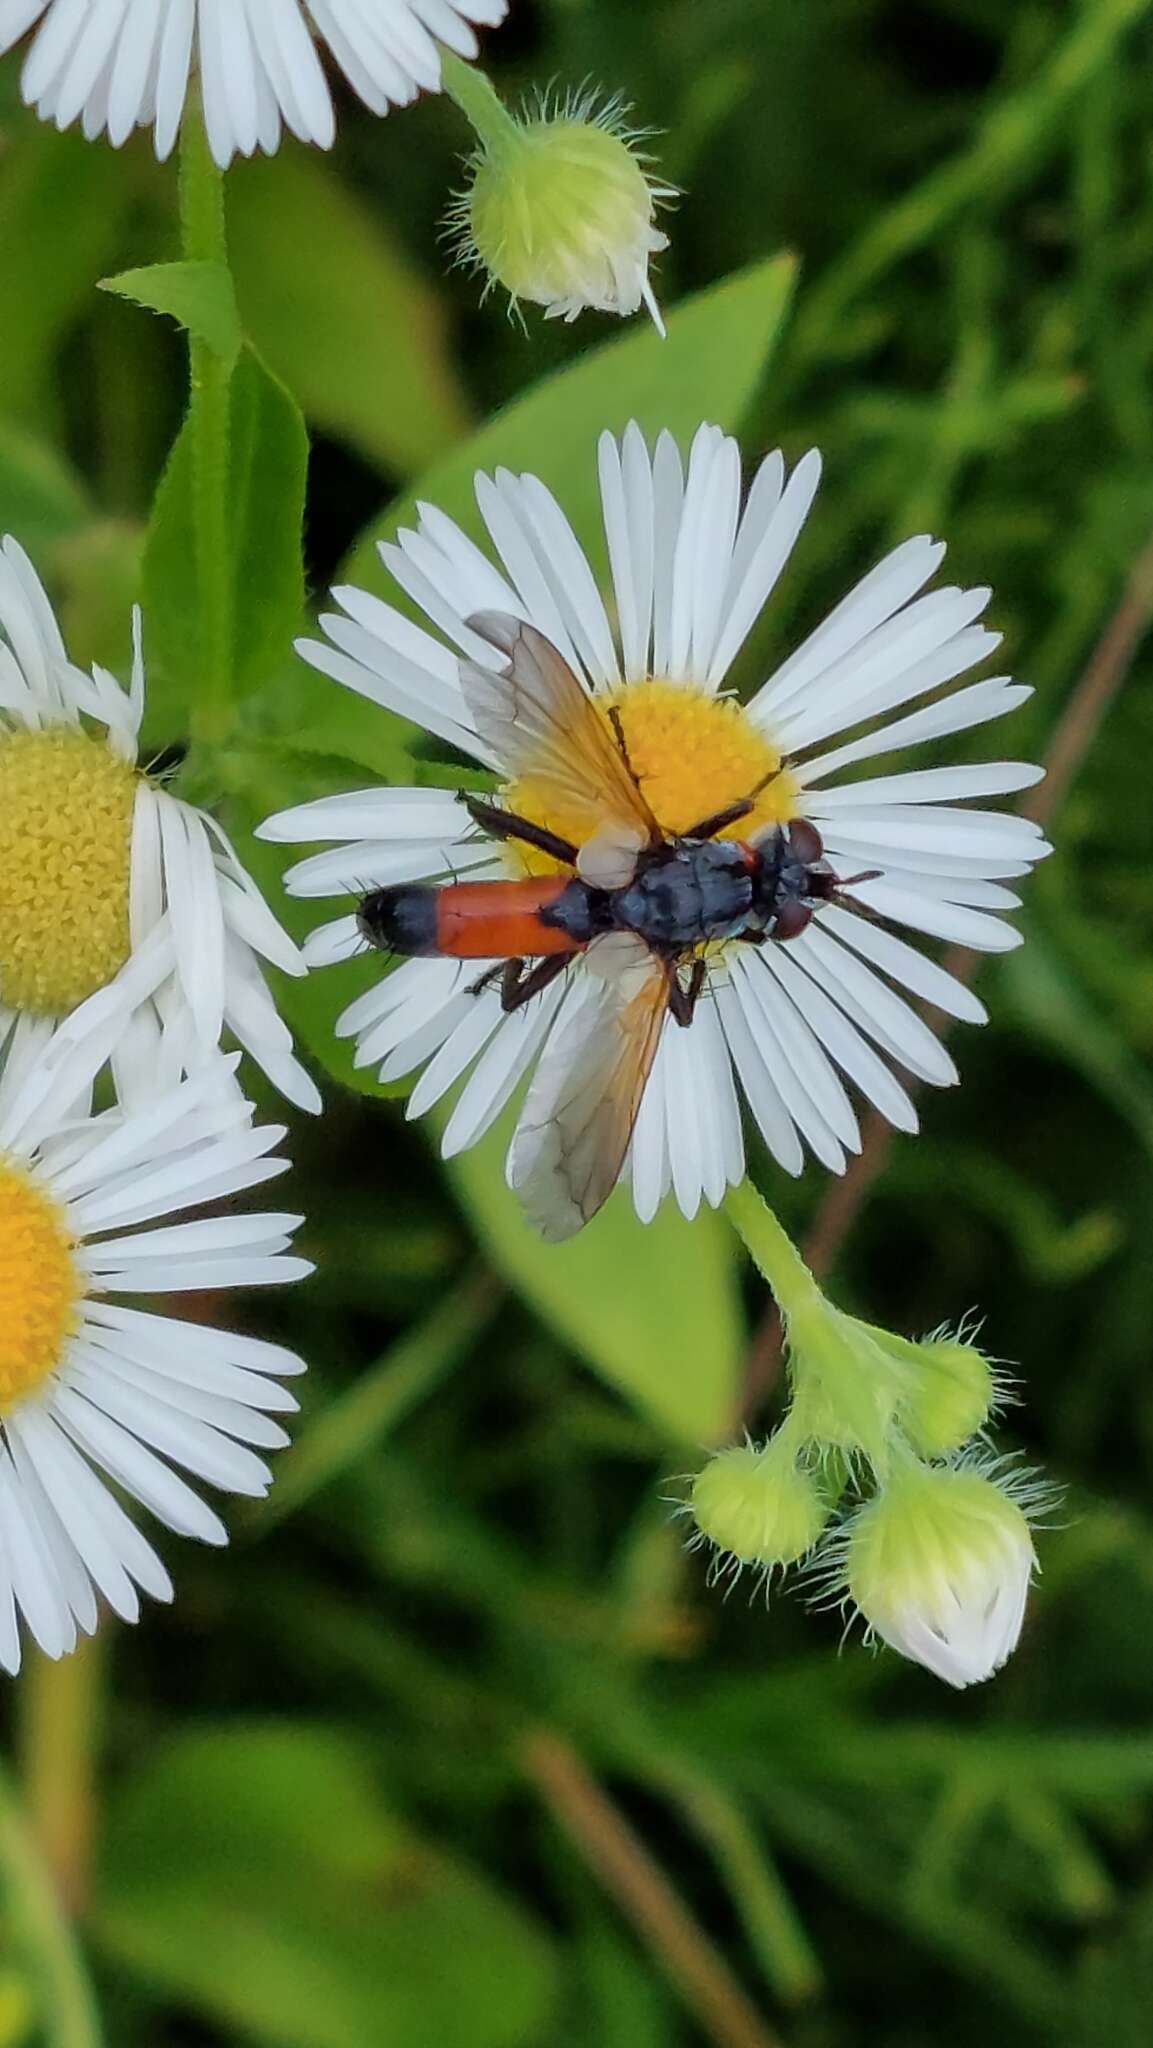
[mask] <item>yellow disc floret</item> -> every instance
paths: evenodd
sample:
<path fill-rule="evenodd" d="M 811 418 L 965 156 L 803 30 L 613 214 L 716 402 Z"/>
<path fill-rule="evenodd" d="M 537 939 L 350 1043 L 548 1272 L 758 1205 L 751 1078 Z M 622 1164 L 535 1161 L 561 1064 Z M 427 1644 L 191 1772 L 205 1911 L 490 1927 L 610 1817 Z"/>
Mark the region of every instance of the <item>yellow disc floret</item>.
<path fill-rule="evenodd" d="M 0 1415 L 37 1388 L 61 1361 L 67 1340 L 75 1327 L 84 1287 L 72 1255 L 72 1241 L 63 1209 L 21 1168 L 0 1158 Z"/>
<path fill-rule="evenodd" d="M 735 802 L 752 797 L 753 810 L 718 836 L 748 840 L 797 815 L 797 784 L 776 752 L 735 699 L 709 696 L 688 686 L 660 678 L 625 686 L 593 700 L 611 733 L 609 710 L 616 708 L 630 765 L 650 809 L 666 835 L 680 834 Z M 587 818 L 571 816 L 527 776 L 514 782 L 504 793 L 509 809 L 581 845 L 590 836 Z M 559 863 L 517 844 L 516 857 L 521 870 L 541 875 L 555 870 Z"/>
<path fill-rule="evenodd" d="M 0 733 L 0 1003 L 44 1015 L 63 1015 L 112 979 L 129 955 L 129 876 L 136 769 L 113 753 L 105 742 L 75 729 Z"/>

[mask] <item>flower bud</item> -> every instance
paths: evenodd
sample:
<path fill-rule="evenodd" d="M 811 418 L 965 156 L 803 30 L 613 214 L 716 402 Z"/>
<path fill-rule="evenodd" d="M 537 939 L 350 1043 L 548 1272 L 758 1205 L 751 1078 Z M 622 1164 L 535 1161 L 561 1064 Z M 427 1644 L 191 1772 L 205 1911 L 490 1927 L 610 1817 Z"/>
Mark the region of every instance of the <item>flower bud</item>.
<path fill-rule="evenodd" d="M 737 1564 L 753 1564 L 768 1568 L 789 1565 L 804 1556 L 819 1539 L 831 1512 L 832 1496 L 820 1477 L 797 1460 L 795 1440 L 778 1431 L 761 1450 L 750 1443 L 716 1453 L 695 1478 L 690 1507 L 700 1533 Z"/>
<path fill-rule="evenodd" d="M 464 259 L 508 291 L 514 302 L 524 300 L 544 306 L 547 316 L 573 321 L 586 308 L 630 316 L 645 302 L 662 333 L 664 327 L 647 277 L 650 257 L 667 246 L 667 237 L 653 226 L 655 203 L 672 192 L 651 182 L 615 101 L 599 112 L 587 100 L 510 123 L 506 131 L 484 142 L 472 161 L 472 184 L 456 203 L 452 217 Z"/>
<path fill-rule="evenodd" d="M 836 1585 L 852 1599 L 872 1631 L 899 1652 L 957 1688 L 987 1679 L 1002 1666 L 1018 1642 L 1035 1556 L 1027 1509 L 1039 1505 L 1043 1489 L 1027 1477 L 1006 1478 L 1003 1460 L 934 1468 L 911 1460 L 900 1465 L 883 1488 L 851 1518 L 837 1542 Z"/>
<path fill-rule="evenodd" d="M 916 1451 L 925 1458 L 939 1458 L 957 1451 L 985 1426 L 998 1400 L 998 1381 L 990 1362 L 976 1346 L 956 1338 L 929 1338 L 915 1346 L 915 1377 L 902 1407 L 901 1418 L 906 1435 Z"/>

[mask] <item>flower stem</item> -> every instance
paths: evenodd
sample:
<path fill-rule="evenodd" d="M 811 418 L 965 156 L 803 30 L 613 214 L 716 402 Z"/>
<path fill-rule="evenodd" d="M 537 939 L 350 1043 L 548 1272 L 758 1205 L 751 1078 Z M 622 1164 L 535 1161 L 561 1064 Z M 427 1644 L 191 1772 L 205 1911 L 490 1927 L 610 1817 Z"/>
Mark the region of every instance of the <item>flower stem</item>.
<path fill-rule="evenodd" d="M 16 1937 L 40 1979 L 45 2038 L 56 2048 L 101 2048 L 102 2034 L 94 2001 L 79 1950 L 62 1907 L 51 1873 L 5 1767 L 0 1764 L 0 1884 Z"/>
<path fill-rule="evenodd" d="M 776 1217 L 748 1180 L 728 1192 L 725 1205 L 730 1220 L 767 1283 L 786 1322 L 808 1309 L 824 1306 L 824 1298 L 818 1284 Z"/>
<path fill-rule="evenodd" d="M 488 156 L 499 160 L 507 157 L 522 145 L 520 126 L 505 107 L 487 76 L 476 65 L 468 63 L 449 51 L 442 51 L 442 79 L 444 90 L 466 116 Z"/>
<path fill-rule="evenodd" d="M 58 1661 L 36 1654 L 28 1660 L 20 1698 L 20 1763 L 28 1822 L 64 1909 L 77 1915 L 86 1907 L 93 1831 L 95 1762 L 100 1734 L 103 1681 L 103 1647 L 82 1638 L 74 1654 Z"/>
<path fill-rule="evenodd" d="M 233 606 L 229 490 L 230 466 L 230 369 L 205 339 L 189 334 L 191 398 L 190 413 L 196 568 L 202 619 L 203 681 L 193 720 L 196 736 L 212 743 L 229 730 L 233 677 Z M 182 127 L 179 188 L 183 256 L 189 261 L 227 265 L 223 174 L 211 156 L 200 106 L 193 98 L 186 109 Z"/>

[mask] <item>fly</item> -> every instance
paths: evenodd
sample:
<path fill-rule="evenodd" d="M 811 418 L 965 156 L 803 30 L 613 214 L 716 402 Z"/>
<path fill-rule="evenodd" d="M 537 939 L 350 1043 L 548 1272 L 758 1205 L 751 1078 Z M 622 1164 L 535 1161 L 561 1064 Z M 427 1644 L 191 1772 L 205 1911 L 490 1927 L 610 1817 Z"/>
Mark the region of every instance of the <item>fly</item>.
<path fill-rule="evenodd" d="M 520 843 L 561 863 L 563 872 L 541 878 L 385 887 L 364 896 L 357 917 L 362 936 L 374 947 L 404 955 L 496 960 L 474 987 L 499 981 L 502 1007 L 510 1013 L 539 995 L 583 955 L 589 982 L 577 1007 L 566 1009 L 546 1044 L 513 1142 L 509 1176 L 534 1224 L 551 1240 L 569 1237 L 596 1213 L 618 1180 L 667 1013 L 681 1027 L 690 1025 L 708 975 L 707 946 L 717 941 L 788 942 L 839 889 L 815 826 L 799 818 L 746 842 L 717 836 L 751 813 L 771 774 L 745 796 L 675 836 L 662 832 L 632 771 L 618 714 L 609 711 L 612 733 L 574 672 L 543 634 L 510 616 L 486 612 L 468 621 L 509 663 L 501 673 L 461 661 L 461 685 L 478 734 L 516 779 L 528 777 L 569 820 L 588 819 L 588 837 L 580 844 L 464 791 L 459 799 L 487 837 Z"/>

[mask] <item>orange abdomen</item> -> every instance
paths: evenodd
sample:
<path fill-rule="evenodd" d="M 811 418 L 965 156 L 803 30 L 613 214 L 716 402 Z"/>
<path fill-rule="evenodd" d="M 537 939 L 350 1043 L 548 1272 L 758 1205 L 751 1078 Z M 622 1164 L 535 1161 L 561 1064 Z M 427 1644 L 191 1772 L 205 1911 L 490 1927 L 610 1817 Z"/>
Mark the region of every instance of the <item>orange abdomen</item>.
<path fill-rule="evenodd" d="M 564 931 L 541 922 L 539 912 L 556 901 L 571 882 L 569 875 L 524 880 L 449 884 L 436 891 L 436 946 L 441 953 L 460 958 L 525 958 L 580 951 L 580 945 Z"/>

